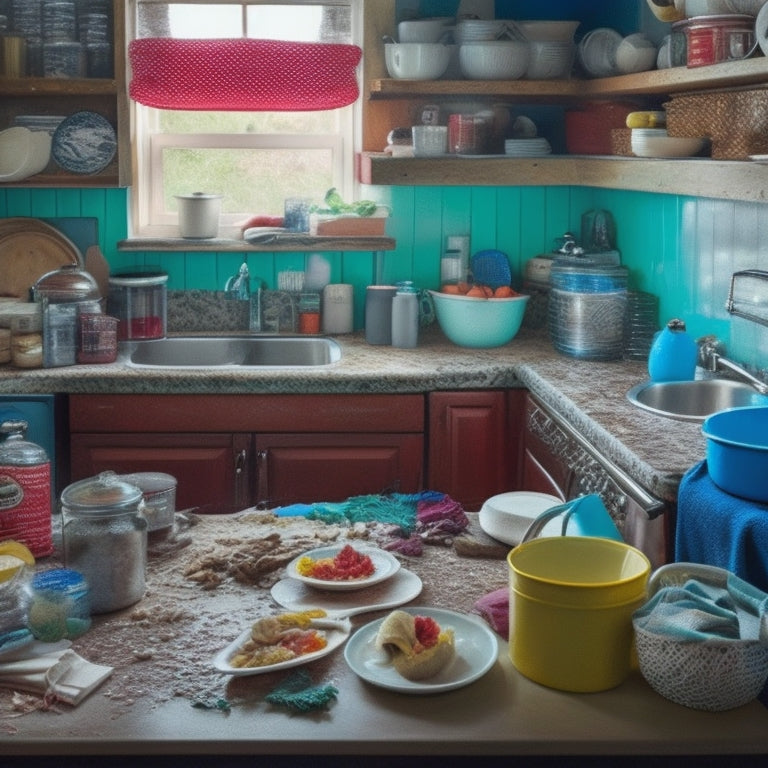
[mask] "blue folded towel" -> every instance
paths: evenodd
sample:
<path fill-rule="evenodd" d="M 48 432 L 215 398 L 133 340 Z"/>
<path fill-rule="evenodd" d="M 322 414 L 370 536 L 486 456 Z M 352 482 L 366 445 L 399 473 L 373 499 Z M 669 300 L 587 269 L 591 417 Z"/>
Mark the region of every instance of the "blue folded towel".
<path fill-rule="evenodd" d="M 696 562 L 720 567 L 730 571 L 761 590 L 768 592 L 768 505 L 736 497 L 721 490 L 710 478 L 705 461 L 701 461 L 686 472 L 679 485 L 675 545 L 675 561 L 680 562 Z"/>

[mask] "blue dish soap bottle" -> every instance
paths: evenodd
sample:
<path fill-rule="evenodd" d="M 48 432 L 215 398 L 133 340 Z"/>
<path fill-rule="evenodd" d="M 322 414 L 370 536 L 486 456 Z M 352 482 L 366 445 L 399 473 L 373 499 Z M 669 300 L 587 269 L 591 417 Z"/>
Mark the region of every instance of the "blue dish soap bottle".
<path fill-rule="evenodd" d="M 687 333 L 684 320 L 676 318 L 668 321 L 666 327 L 656 334 L 649 353 L 648 362 L 648 371 L 651 380 L 659 382 L 666 381 L 686 381 L 694 379 L 698 353 L 698 348 L 695 339 Z"/>

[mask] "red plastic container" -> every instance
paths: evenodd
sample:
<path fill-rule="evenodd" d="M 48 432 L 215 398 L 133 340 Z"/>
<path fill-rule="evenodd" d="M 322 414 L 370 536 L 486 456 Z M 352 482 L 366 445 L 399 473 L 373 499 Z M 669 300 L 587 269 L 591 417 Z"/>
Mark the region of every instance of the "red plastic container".
<path fill-rule="evenodd" d="M 748 15 L 731 14 L 727 15 L 703 16 L 690 18 L 684 29 L 687 41 L 687 67 L 691 68 L 746 58 L 753 51 L 755 40 L 755 18 Z"/>
<path fill-rule="evenodd" d="M 586 104 L 582 109 L 565 112 L 566 147 L 569 154 L 586 155 L 613 155 L 611 130 L 618 128 L 626 128 L 626 118 L 629 113 L 639 108 L 636 104 L 612 102 L 593 102 Z"/>

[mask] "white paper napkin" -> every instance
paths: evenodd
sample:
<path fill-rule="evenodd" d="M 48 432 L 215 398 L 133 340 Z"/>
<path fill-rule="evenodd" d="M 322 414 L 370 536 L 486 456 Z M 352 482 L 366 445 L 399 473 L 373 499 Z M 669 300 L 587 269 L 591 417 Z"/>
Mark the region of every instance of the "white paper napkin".
<path fill-rule="evenodd" d="M 52 698 L 76 706 L 113 673 L 113 667 L 94 664 L 86 660 L 70 649 L 67 642 L 59 644 L 47 644 L 35 643 L 21 650 L 10 659 L 6 658 L 0 665 L 0 687 L 40 694 L 46 698 Z"/>

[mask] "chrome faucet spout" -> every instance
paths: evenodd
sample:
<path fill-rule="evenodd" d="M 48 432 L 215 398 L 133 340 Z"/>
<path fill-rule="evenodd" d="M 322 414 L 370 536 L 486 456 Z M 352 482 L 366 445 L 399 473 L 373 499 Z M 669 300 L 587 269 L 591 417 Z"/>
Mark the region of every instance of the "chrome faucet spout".
<path fill-rule="evenodd" d="M 724 344 L 714 336 L 706 336 L 697 340 L 699 347 L 698 363 L 704 368 L 712 373 L 723 372 L 749 384 L 759 393 L 763 395 L 768 394 L 768 383 L 761 380 L 739 365 L 724 356 Z"/>

